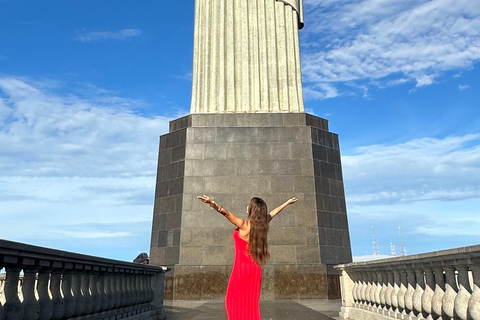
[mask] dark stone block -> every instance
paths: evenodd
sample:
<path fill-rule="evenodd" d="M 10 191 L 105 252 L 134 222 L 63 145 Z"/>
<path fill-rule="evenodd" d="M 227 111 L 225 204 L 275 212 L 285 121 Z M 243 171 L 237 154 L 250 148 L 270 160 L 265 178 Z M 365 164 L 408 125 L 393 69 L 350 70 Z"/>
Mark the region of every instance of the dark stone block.
<path fill-rule="evenodd" d="M 161 166 L 169 164 L 172 162 L 172 149 L 170 148 L 168 149 L 164 149 L 160 151 L 159 158 L 159 165 Z"/>
<path fill-rule="evenodd" d="M 342 246 L 350 248 L 351 246 L 349 234 L 349 231 L 347 230 L 342 230 Z"/>
<path fill-rule="evenodd" d="M 320 252 L 321 262 L 327 264 L 337 264 L 337 254 L 336 247 L 330 246 L 322 246 L 321 244 L 320 248 Z"/>
<path fill-rule="evenodd" d="M 164 214 L 155 214 L 153 218 L 153 230 L 165 230 L 166 228 L 166 215 Z"/>
<path fill-rule="evenodd" d="M 333 218 L 333 226 L 335 229 L 339 229 L 348 230 L 348 226 L 347 217 L 345 214 L 338 213 L 334 213 L 332 214 Z"/>
<path fill-rule="evenodd" d="M 329 246 L 342 246 L 342 234 L 341 230 L 327 228 L 326 231 L 327 243 L 325 243 Z"/>
<path fill-rule="evenodd" d="M 158 232 L 158 234 L 157 245 L 160 247 L 167 247 L 168 245 L 168 235 L 170 231 L 171 230 L 162 230 Z M 172 246 L 171 244 L 170 246 Z"/>
<path fill-rule="evenodd" d="M 343 264 L 352 262 L 352 258 L 351 249 L 350 247 L 337 247 L 337 263 L 339 264 Z"/>
<path fill-rule="evenodd" d="M 320 164 L 322 177 L 331 179 L 335 179 L 336 177 L 335 167 L 334 164 L 322 161 Z"/>
<path fill-rule="evenodd" d="M 338 180 L 333 180 L 333 179 L 329 181 L 330 187 L 330 194 L 334 196 L 340 197 L 344 197 L 344 189 L 343 182 Z"/>
<path fill-rule="evenodd" d="M 170 184 L 169 181 L 163 181 L 158 183 L 157 182 L 155 196 L 156 198 L 168 196 L 169 192 L 169 188 Z"/>
<path fill-rule="evenodd" d="M 179 247 L 177 246 L 181 246 L 180 245 L 181 229 L 174 229 L 173 232 L 173 239 L 172 246 Z"/>
<path fill-rule="evenodd" d="M 340 164 L 340 155 L 339 150 L 336 150 L 332 148 L 326 148 L 327 152 L 327 156 L 328 162 L 336 164 Z"/>
<path fill-rule="evenodd" d="M 343 178 L 342 169 L 340 165 L 335 165 L 335 178 L 338 180 L 343 180 Z"/>
<path fill-rule="evenodd" d="M 338 197 L 330 196 L 326 195 L 322 195 L 323 202 L 325 211 L 335 212 L 339 212 L 339 206 Z"/>
<path fill-rule="evenodd" d="M 322 228 L 332 228 L 333 226 L 333 217 L 331 212 L 325 211 L 317 211 L 317 216 L 318 226 Z"/>
<path fill-rule="evenodd" d="M 315 192 L 318 194 L 328 195 L 331 193 L 330 186 L 330 181 L 328 178 L 324 178 L 319 176 L 316 176 L 315 179 Z"/>
<path fill-rule="evenodd" d="M 159 204 L 161 213 L 170 213 L 175 211 L 175 198 L 171 196 L 167 196 L 169 197 L 164 197 L 160 198 L 160 202 Z"/>
<path fill-rule="evenodd" d="M 319 228 L 318 231 L 318 240 L 320 245 L 326 245 L 327 239 L 326 233 L 326 229 L 324 228 Z"/>
<path fill-rule="evenodd" d="M 166 148 L 172 148 L 180 145 L 180 135 L 178 131 L 174 131 L 176 132 L 169 133 L 167 136 L 166 143 Z"/>
<path fill-rule="evenodd" d="M 311 140 L 313 144 L 319 144 L 318 131 L 317 129 L 313 128 L 311 128 Z"/>
<path fill-rule="evenodd" d="M 187 299 L 190 300 L 200 300 L 202 297 L 202 288 L 204 284 L 204 273 L 201 266 L 175 266 L 174 289 L 174 299 L 183 300 Z"/>
<path fill-rule="evenodd" d="M 183 186 L 184 178 L 178 178 L 170 181 L 169 188 L 169 195 L 173 195 L 182 194 L 183 192 Z"/>
<path fill-rule="evenodd" d="M 163 179 L 166 180 L 170 180 L 179 177 L 179 173 L 178 170 L 179 166 L 179 162 L 174 162 L 176 163 L 167 164 L 169 165 L 164 166 L 163 171 Z"/>
<path fill-rule="evenodd" d="M 167 135 L 169 134 L 164 134 L 166 135 L 161 135 L 160 138 L 159 147 L 159 151 L 166 149 Z"/>
<path fill-rule="evenodd" d="M 173 147 L 171 153 L 171 161 L 174 162 L 178 161 L 186 159 L 185 158 L 185 153 L 186 149 L 185 145 L 180 145 L 182 146 Z"/>
<path fill-rule="evenodd" d="M 181 227 L 181 218 L 182 216 L 180 212 L 174 212 L 172 213 L 167 213 L 166 228 L 169 229 L 176 229 Z"/>
<path fill-rule="evenodd" d="M 313 158 L 316 160 L 327 161 L 327 148 L 323 146 L 317 144 L 313 144 L 312 148 L 313 152 Z"/>

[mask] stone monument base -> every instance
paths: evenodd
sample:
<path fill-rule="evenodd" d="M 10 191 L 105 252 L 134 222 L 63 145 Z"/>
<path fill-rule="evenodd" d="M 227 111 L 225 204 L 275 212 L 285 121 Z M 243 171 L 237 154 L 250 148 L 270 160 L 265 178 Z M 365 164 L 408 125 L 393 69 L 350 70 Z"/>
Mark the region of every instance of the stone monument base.
<path fill-rule="evenodd" d="M 336 299 L 340 298 L 338 274 L 328 274 L 326 265 L 286 265 L 267 265 L 262 268 L 262 283 L 261 300 L 289 299 Z M 200 266 L 194 266 L 176 265 L 165 276 L 165 300 L 201 300 L 224 299 L 230 274 L 232 270 L 232 265 Z"/>
<path fill-rule="evenodd" d="M 234 259 L 232 232 L 235 227 L 226 219 L 195 198 L 206 193 L 237 216 L 246 219 L 246 208 L 252 196 L 264 198 L 270 211 L 295 195 L 299 200 L 293 205 L 289 206 L 270 223 L 268 241 L 271 260 L 263 269 L 262 299 L 305 298 L 337 298 L 339 294 L 338 275 L 332 266 L 351 262 L 351 252 L 342 175 L 338 136 L 328 130 L 327 120 L 304 113 L 270 113 L 238 114 L 194 114 L 172 121 L 169 133 L 161 136 L 150 256 L 152 264 L 171 267 L 172 271 L 166 274 L 166 299 L 220 299 L 224 297 Z"/>

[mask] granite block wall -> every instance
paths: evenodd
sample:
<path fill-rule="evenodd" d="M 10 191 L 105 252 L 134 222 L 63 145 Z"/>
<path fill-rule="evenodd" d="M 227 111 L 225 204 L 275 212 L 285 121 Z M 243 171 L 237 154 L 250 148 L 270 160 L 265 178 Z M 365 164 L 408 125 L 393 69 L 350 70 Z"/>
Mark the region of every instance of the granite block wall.
<path fill-rule="evenodd" d="M 294 195 L 300 200 L 272 220 L 269 234 L 270 264 L 264 268 L 262 295 L 263 299 L 292 298 L 334 297 L 336 274 L 327 266 L 351 261 L 351 254 L 338 140 L 338 136 L 328 131 L 327 120 L 303 113 L 293 114 L 195 114 L 170 122 L 170 133 L 161 137 L 152 237 L 151 263 L 172 266 L 171 276 L 167 274 L 166 299 L 208 299 L 221 298 L 224 294 L 234 256 L 232 233 L 234 227 L 224 218 L 196 199 L 197 195 L 206 194 L 237 215 L 246 219 L 246 207 L 252 195 L 264 198 L 271 210 Z M 215 285 L 209 285 L 211 279 L 216 279 Z"/>

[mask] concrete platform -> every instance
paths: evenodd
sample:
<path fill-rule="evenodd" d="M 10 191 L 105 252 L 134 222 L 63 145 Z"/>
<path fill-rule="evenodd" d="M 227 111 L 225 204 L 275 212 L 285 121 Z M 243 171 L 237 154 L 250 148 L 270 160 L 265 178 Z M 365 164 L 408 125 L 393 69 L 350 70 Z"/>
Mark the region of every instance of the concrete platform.
<path fill-rule="evenodd" d="M 262 320 L 320 320 L 337 320 L 341 305 L 341 300 L 287 300 L 261 301 L 260 305 Z M 167 312 L 167 320 L 201 320 L 210 319 L 227 320 L 227 318 L 224 306 L 224 301 L 219 300 L 209 301 L 165 301 L 165 308 Z"/>

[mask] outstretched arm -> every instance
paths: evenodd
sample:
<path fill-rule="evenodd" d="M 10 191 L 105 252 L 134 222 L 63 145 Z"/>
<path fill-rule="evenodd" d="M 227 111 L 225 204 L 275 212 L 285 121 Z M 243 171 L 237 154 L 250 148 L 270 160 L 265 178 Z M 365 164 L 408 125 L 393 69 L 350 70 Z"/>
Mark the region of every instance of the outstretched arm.
<path fill-rule="evenodd" d="M 211 208 L 215 210 L 227 218 L 230 222 L 236 226 L 241 230 L 245 230 L 247 228 L 247 224 L 245 220 L 236 216 L 232 213 L 230 212 L 226 209 L 219 205 L 212 199 L 208 196 L 204 195 L 202 196 L 197 196 L 197 200 L 198 199 L 205 203 L 209 204 Z"/>
<path fill-rule="evenodd" d="M 270 222 L 272 218 L 280 212 L 286 207 L 290 204 L 295 203 L 298 199 L 295 197 L 292 198 L 288 200 L 284 203 L 273 210 L 269 213 L 270 217 L 269 220 Z"/>

